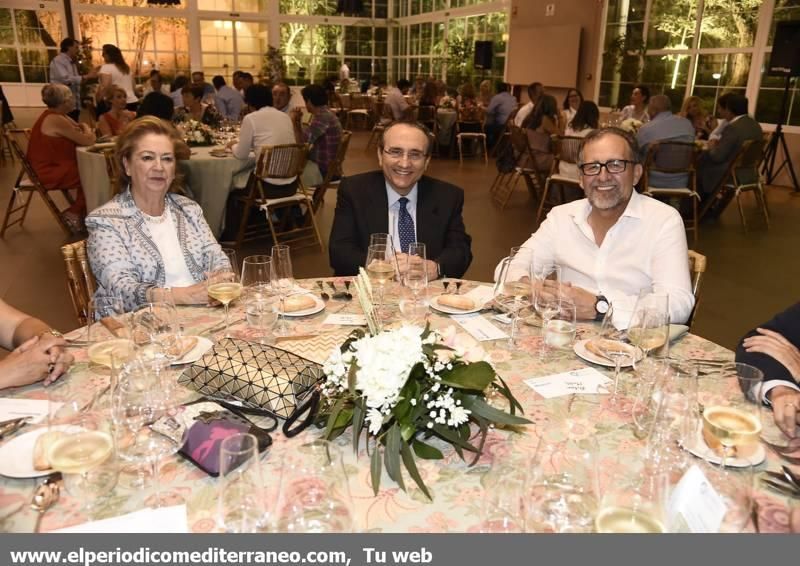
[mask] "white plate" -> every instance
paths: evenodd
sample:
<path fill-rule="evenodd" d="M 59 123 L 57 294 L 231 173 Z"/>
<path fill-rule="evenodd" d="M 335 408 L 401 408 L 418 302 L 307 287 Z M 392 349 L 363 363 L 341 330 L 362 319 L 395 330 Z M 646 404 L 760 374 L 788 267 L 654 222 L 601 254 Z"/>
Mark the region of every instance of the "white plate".
<path fill-rule="evenodd" d="M 697 427 L 693 441 L 691 445 L 684 446 L 690 453 L 711 463 L 716 464 L 721 464 L 722 458 L 708 446 L 703 437 L 702 430 L 702 425 Z M 755 466 L 764 461 L 766 457 L 766 451 L 763 445 L 759 443 L 752 455 L 746 458 L 741 458 L 737 457 L 731 458 L 726 458 L 726 466 L 735 467 L 745 467 L 751 465 Z"/>
<path fill-rule="evenodd" d="M 48 427 L 44 426 L 13 438 L 0 447 L 0 475 L 13 478 L 33 478 L 45 476 L 53 472 L 53 469 L 41 470 L 35 470 L 33 466 L 33 454 L 36 441 L 38 437 L 48 431 Z M 70 425 L 53 426 L 53 430 L 70 430 Z"/>
<path fill-rule="evenodd" d="M 583 339 L 575 343 L 573 348 L 575 353 L 582 359 L 591 363 L 611 368 L 615 367 L 614 361 L 601 357 L 588 350 L 586 347 L 586 343 L 592 339 Z M 620 368 L 630 367 L 632 363 L 621 363 Z M 641 360 L 641 351 L 637 355 L 637 362 Z"/>
<path fill-rule="evenodd" d="M 448 314 L 457 315 L 463 315 L 470 314 L 478 312 L 482 309 L 484 305 L 480 304 L 473 309 L 469 310 L 464 310 L 453 308 L 449 306 L 439 304 L 438 300 L 440 296 L 436 296 L 431 299 L 429 303 L 431 307 L 440 312 Z"/>
<path fill-rule="evenodd" d="M 288 317 L 299 317 L 306 316 L 318 313 L 325 309 L 325 302 L 320 298 L 315 295 L 308 293 L 315 301 L 315 305 L 306 309 L 290 312 L 284 313 L 279 309 L 279 314 Z"/>
<path fill-rule="evenodd" d="M 200 359 L 207 351 L 213 347 L 213 342 L 207 338 L 200 336 L 188 336 L 184 338 L 197 338 L 197 343 L 193 349 L 188 352 L 181 358 L 172 362 L 173 365 L 192 363 Z"/>

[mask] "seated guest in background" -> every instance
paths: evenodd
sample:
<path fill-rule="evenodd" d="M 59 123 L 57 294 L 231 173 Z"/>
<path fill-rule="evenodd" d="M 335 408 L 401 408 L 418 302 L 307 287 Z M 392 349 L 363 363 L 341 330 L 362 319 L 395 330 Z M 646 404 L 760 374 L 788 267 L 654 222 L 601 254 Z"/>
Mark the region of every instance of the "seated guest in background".
<path fill-rule="evenodd" d="M 412 115 L 412 108 L 404 97 L 408 92 L 411 83 L 405 79 L 399 79 L 394 87 L 389 87 L 386 92 L 384 104 L 390 108 L 394 120 L 397 121 L 409 120 Z"/>
<path fill-rule="evenodd" d="M 695 137 L 699 140 L 707 140 L 713 128 L 711 126 L 711 118 L 706 112 L 703 106 L 703 100 L 697 96 L 689 96 L 684 101 L 679 115 L 689 120 L 692 124 L 695 130 Z"/>
<path fill-rule="evenodd" d="M 126 93 L 122 88 L 113 86 L 106 91 L 112 95 L 108 101 L 110 108 L 107 112 L 101 115 L 98 121 L 97 128 L 101 136 L 108 138 L 119 135 L 129 122 L 135 118 L 136 114 L 127 110 Z"/>
<path fill-rule="evenodd" d="M 671 141 L 693 143 L 695 139 L 695 132 L 692 123 L 686 118 L 671 113 L 671 101 L 665 94 L 651 96 L 648 108 L 648 113 L 651 117 L 650 121 L 640 127 L 636 135 L 640 150 L 640 160 L 644 161 L 651 143 L 663 141 Z M 662 188 L 683 188 L 688 187 L 688 173 L 668 173 L 660 171 L 652 171 L 648 177 L 648 183 L 651 187 Z"/>
<path fill-rule="evenodd" d="M 150 116 L 154 116 L 168 121 L 172 120 L 174 113 L 174 104 L 171 96 L 166 95 L 160 92 L 151 92 L 145 96 L 141 102 L 137 111 L 137 117 Z"/>
<path fill-rule="evenodd" d="M 153 69 L 150 73 L 149 78 L 144 85 L 143 94 L 146 95 L 152 92 L 160 92 L 166 95 L 170 95 L 170 90 L 169 86 L 163 83 L 163 80 L 159 70 Z"/>
<path fill-rule="evenodd" d="M 466 82 L 460 87 L 458 96 L 456 102 L 457 108 L 461 111 L 466 111 L 479 108 L 479 105 L 475 88 L 471 82 Z"/>
<path fill-rule="evenodd" d="M 582 320 L 601 320 L 609 304 L 614 304 L 614 325 L 618 328 L 627 328 L 639 291 L 652 287 L 669 295 L 670 320 L 675 323 L 685 322 L 690 314 L 694 304 L 687 259 L 688 252 L 683 222 L 677 210 L 665 204 L 635 192 L 634 186 L 642 175 L 642 166 L 637 162 L 638 150 L 635 138 L 617 127 L 591 131 L 586 137 L 579 156 L 580 184 L 588 198 L 555 207 L 513 260 L 508 274 L 513 280 L 528 277 L 531 262 L 552 262 L 562 267 L 563 295 L 575 302 L 577 317 Z M 501 266 L 495 272 L 497 278 Z"/>
<path fill-rule="evenodd" d="M 567 94 L 562 104 L 563 109 L 564 123 L 567 124 L 573 119 L 580 105 L 584 100 L 582 93 L 578 90 L 573 88 L 568 90 Z"/>
<path fill-rule="evenodd" d="M 552 166 L 554 156 L 552 152 L 551 136 L 562 134 L 559 122 L 560 115 L 555 97 L 548 95 L 542 95 L 538 101 L 534 110 L 522 124 L 526 131 L 534 163 L 529 165 L 541 173 L 548 174 Z"/>
<path fill-rule="evenodd" d="M 171 90 L 170 95 L 173 101 L 174 107 L 175 109 L 179 109 L 184 105 L 182 92 L 183 88 L 189 84 L 189 79 L 183 75 L 177 75 L 171 85 Z"/>
<path fill-rule="evenodd" d="M 171 286 L 176 304 L 207 304 L 208 296 L 204 280 L 206 272 L 230 268 L 229 261 L 211 232 L 199 204 L 177 193 L 181 187 L 181 180 L 175 176 L 178 155 L 189 155 L 175 128 L 167 122 L 153 117 L 144 117 L 131 123 L 116 141 L 116 157 L 119 163 L 120 185 L 125 190 L 87 216 L 89 261 L 98 285 L 95 297 L 119 296 L 126 310 L 132 310 L 141 304 L 154 300 L 152 289 Z"/>
<path fill-rule="evenodd" d="M 42 321 L 18 310 L 0 299 L 0 347 L 12 351 L 0 361 L 0 390 L 27 385 L 43 379 L 45 385 L 49 385 L 65 372 L 72 363 L 73 357 L 65 351 L 66 342 L 61 334 Z"/>
<path fill-rule="evenodd" d="M 487 137 L 487 144 L 492 147 L 499 138 L 503 131 L 510 115 L 517 108 L 518 104 L 517 100 L 509 91 L 509 84 L 502 82 L 497 82 L 497 94 L 491 100 L 486 110 L 486 115 L 484 124 Z"/>
<path fill-rule="evenodd" d="M 647 112 L 650 96 L 650 92 L 648 87 L 644 85 L 636 85 L 631 93 L 630 100 L 631 104 L 622 109 L 620 117 L 621 120 L 632 119 L 645 123 L 649 121 L 650 117 Z"/>
<path fill-rule="evenodd" d="M 297 143 L 307 143 L 312 145 L 309 157 L 310 162 L 316 165 L 322 178 L 326 176 L 330 164 L 335 158 L 342 136 L 342 128 L 338 118 L 327 106 L 327 94 L 322 86 L 313 84 L 302 88 L 302 95 L 308 111 L 312 116 L 311 122 L 306 126 L 302 126 L 302 109 L 298 108 L 293 109 L 291 116 L 293 121 L 295 136 Z"/>
<path fill-rule="evenodd" d="M 718 101 L 719 115 L 728 122 L 718 141 L 710 140 L 707 147 L 708 151 L 702 152 L 698 164 L 698 181 L 700 185 L 701 197 L 708 199 L 721 182 L 730 164 L 745 141 L 750 140 L 758 141 L 762 138 L 763 134 L 759 123 L 748 115 L 748 100 L 745 96 L 734 93 L 725 93 Z M 741 183 L 754 182 L 753 171 L 744 170 L 736 173 Z"/>
<path fill-rule="evenodd" d="M 291 91 L 288 85 L 282 82 L 277 82 L 272 86 L 273 106 L 282 112 L 288 113 L 293 109 L 291 103 Z"/>
<path fill-rule="evenodd" d="M 736 350 L 736 361 L 755 366 L 764 372 L 764 382 L 759 393 L 765 402 L 771 406 L 776 425 L 790 438 L 800 437 L 800 377 L 800 303 L 796 303 L 784 311 L 776 315 L 772 319 L 747 333 L 740 342 Z"/>
<path fill-rule="evenodd" d="M 75 123 L 67 114 L 75 107 L 70 88 L 61 84 L 47 84 L 42 89 L 42 99 L 47 108 L 38 118 L 31 131 L 27 154 L 31 165 L 46 190 L 78 189 L 75 201 L 61 216 L 73 232 L 81 232 L 83 218 L 86 214 L 86 203 L 78 169 L 76 147 L 90 145 L 95 142 L 95 135 L 88 125 Z"/>
<path fill-rule="evenodd" d="M 228 86 L 222 76 L 218 75 L 212 78 L 212 82 L 216 90 L 215 103 L 217 109 L 220 115 L 225 119 L 233 121 L 238 120 L 244 103 L 242 95 L 236 90 Z"/>
<path fill-rule="evenodd" d="M 492 81 L 485 79 L 479 85 L 479 104 L 484 108 L 488 107 L 494 94 Z"/>
<path fill-rule="evenodd" d="M 418 106 L 436 106 L 437 104 L 438 90 L 436 84 L 433 80 L 428 80 L 425 84 L 419 96 L 418 101 Z"/>
<path fill-rule="evenodd" d="M 251 108 L 252 112 L 248 113 L 242 121 L 239 140 L 228 143 L 234 156 L 241 160 L 247 160 L 252 150 L 257 157 L 262 146 L 270 146 L 296 143 L 293 123 L 291 118 L 286 114 L 272 107 L 273 100 L 271 90 L 266 86 L 258 84 L 249 87 L 245 93 L 245 103 Z M 296 193 L 297 187 L 296 177 L 291 179 L 268 179 L 264 186 L 265 193 L 268 198 L 278 198 L 290 196 Z"/>
<path fill-rule="evenodd" d="M 201 98 L 203 102 L 210 103 L 212 102 L 215 95 L 215 91 L 213 86 L 205 81 L 204 74 L 202 71 L 197 71 L 191 73 L 192 85 L 194 85 L 202 87 L 202 94 Z"/>
<path fill-rule="evenodd" d="M 567 125 L 565 131 L 565 136 L 578 137 L 584 137 L 599 127 L 599 109 L 593 101 L 589 101 L 583 100 L 580 105 L 572 120 Z M 579 174 L 577 164 L 563 161 L 559 161 L 559 175 L 566 176 L 575 179 L 579 179 Z"/>
<path fill-rule="evenodd" d="M 471 238 L 465 231 L 462 215 L 464 195 L 461 189 L 448 183 L 424 176 L 432 149 L 432 138 L 424 127 L 416 123 L 396 122 L 386 127 L 378 149 L 378 160 L 382 170 L 345 177 L 339 188 L 329 247 L 330 261 L 336 275 L 355 275 L 365 263 L 371 233 L 387 233 L 391 235 L 398 258 L 398 266 L 406 266 L 403 254 L 407 253 L 410 242 L 417 241 L 426 244 L 428 263 L 428 276 L 431 280 L 441 277 L 462 277 L 472 261 Z"/>
<path fill-rule="evenodd" d="M 232 78 L 233 88 L 238 91 L 243 97 L 244 91 L 242 88 L 242 82 L 241 77 L 244 71 L 239 70 L 233 71 Z"/>
<path fill-rule="evenodd" d="M 530 101 L 520 107 L 514 119 L 514 124 L 520 128 L 527 117 L 528 118 L 543 94 L 544 94 L 544 86 L 539 82 L 532 82 L 527 88 L 527 93 Z"/>
<path fill-rule="evenodd" d="M 182 92 L 183 105 L 176 110 L 174 121 L 177 123 L 192 120 L 200 122 L 214 128 L 218 127 L 222 120 L 222 118 L 214 105 L 203 102 L 203 86 L 192 84 L 183 87 Z"/>

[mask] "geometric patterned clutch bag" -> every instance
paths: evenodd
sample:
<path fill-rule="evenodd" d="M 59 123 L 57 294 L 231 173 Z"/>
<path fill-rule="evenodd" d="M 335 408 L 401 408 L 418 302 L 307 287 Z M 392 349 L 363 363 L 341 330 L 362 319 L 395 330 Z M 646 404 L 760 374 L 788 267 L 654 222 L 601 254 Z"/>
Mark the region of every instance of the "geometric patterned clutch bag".
<path fill-rule="evenodd" d="M 229 401 L 238 401 L 246 407 L 265 410 L 277 418 L 288 419 L 324 376 L 321 365 L 279 348 L 235 339 L 226 338 L 217 342 L 209 352 L 183 372 L 179 379 L 180 383 L 209 397 Z"/>

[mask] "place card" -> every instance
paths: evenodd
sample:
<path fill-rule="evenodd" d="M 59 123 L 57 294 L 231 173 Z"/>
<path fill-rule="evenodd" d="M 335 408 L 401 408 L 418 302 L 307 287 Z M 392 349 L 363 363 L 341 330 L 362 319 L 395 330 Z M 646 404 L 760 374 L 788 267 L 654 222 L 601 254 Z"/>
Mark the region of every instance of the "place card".
<path fill-rule="evenodd" d="M 49 409 L 49 400 L 30 399 L 0 398 L 0 422 L 23 417 L 32 417 L 29 422 L 33 424 L 41 422 L 47 418 Z M 54 403 L 54 409 L 57 409 Z"/>
<path fill-rule="evenodd" d="M 451 316 L 452 320 L 456 321 L 462 328 L 474 338 L 479 341 L 488 341 L 508 338 L 508 335 L 478 313 L 474 313 L 469 315 L 455 315 Z"/>
<path fill-rule="evenodd" d="M 154 509 L 147 508 L 124 515 L 80 524 L 53 531 L 55 533 L 189 533 L 185 505 L 179 505 Z"/>
<path fill-rule="evenodd" d="M 670 496 L 667 511 L 667 518 L 673 532 L 712 533 L 717 533 L 727 511 L 724 500 L 710 483 L 698 466 L 693 465 L 684 475 L 673 490 Z"/>
<path fill-rule="evenodd" d="M 367 322 L 366 317 L 362 314 L 357 314 L 337 313 L 328 315 L 323 322 L 324 325 L 356 326 L 366 326 Z"/>
<path fill-rule="evenodd" d="M 547 399 L 574 394 L 608 394 L 612 380 L 593 368 L 589 367 L 544 377 L 527 379 L 523 382 L 530 387 L 541 396 Z"/>

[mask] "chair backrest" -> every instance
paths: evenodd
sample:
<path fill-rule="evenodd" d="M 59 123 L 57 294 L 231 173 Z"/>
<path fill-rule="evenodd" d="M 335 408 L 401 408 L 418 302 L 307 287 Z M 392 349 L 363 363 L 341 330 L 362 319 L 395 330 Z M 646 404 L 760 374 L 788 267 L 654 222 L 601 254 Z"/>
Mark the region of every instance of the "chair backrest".
<path fill-rule="evenodd" d="M 747 169 L 751 169 L 757 172 L 760 167 L 764 157 L 764 149 L 768 141 L 763 137 L 755 140 L 746 140 L 743 144 L 741 149 L 736 156 L 733 167 L 734 170 Z"/>
<path fill-rule="evenodd" d="M 369 108 L 370 98 L 359 93 L 351 93 L 350 96 L 350 101 L 349 110 L 364 110 Z"/>
<path fill-rule="evenodd" d="M 9 142 L 15 141 L 23 155 L 27 155 L 28 146 L 31 133 L 31 129 L 25 129 L 14 128 L 10 129 L 6 129 L 4 134 L 8 138 Z"/>
<path fill-rule="evenodd" d="M 689 174 L 689 189 L 696 190 L 695 184 L 697 164 L 701 151 L 700 147 L 693 142 L 686 142 L 666 140 L 658 142 L 654 142 L 649 145 L 643 168 L 644 176 L 640 185 L 645 188 L 649 186 L 649 172 L 657 172 L 671 174 Z"/>
<path fill-rule="evenodd" d="M 115 148 L 106 148 L 102 150 L 104 156 L 106 168 L 113 196 L 121 192 L 119 180 L 119 167 L 118 162 L 115 157 Z"/>
<path fill-rule="evenodd" d="M 584 139 L 576 136 L 555 136 L 553 140 L 554 142 L 554 151 L 557 161 L 572 164 L 577 164 L 579 151 Z"/>
<path fill-rule="evenodd" d="M 27 151 L 30 134 L 30 129 L 14 129 L 12 130 L 7 130 L 4 134 L 12 150 L 20 161 L 25 174 L 31 182 L 37 187 L 37 190 L 44 190 L 38 177 L 27 157 Z"/>
<path fill-rule="evenodd" d="M 686 324 L 691 327 L 694 318 L 697 312 L 700 298 L 699 294 L 703 276 L 707 267 L 707 257 L 693 250 L 688 250 L 688 259 L 692 290 L 695 300 L 695 305 Z"/>
<path fill-rule="evenodd" d="M 515 125 L 511 124 L 509 127 L 511 144 L 515 155 L 518 159 L 521 155 L 529 154 L 529 144 L 526 130 Z"/>
<path fill-rule="evenodd" d="M 336 154 L 335 159 L 329 163 L 328 169 L 325 177 L 320 185 L 316 186 L 312 198 L 313 211 L 317 211 L 323 202 L 325 193 L 332 183 L 344 176 L 343 165 L 352 134 L 350 130 L 343 130 L 341 139 Z"/>
<path fill-rule="evenodd" d="M 417 121 L 424 123 L 432 123 L 436 121 L 436 114 L 437 110 L 435 105 L 425 105 L 417 107 Z"/>
<path fill-rule="evenodd" d="M 262 146 L 259 150 L 259 156 L 254 173 L 257 178 L 262 179 L 272 178 L 283 179 L 289 179 L 301 175 L 305 166 L 310 148 L 310 144 L 286 144 L 271 146 Z"/>
<path fill-rule="evenodd" d="M 69 290 L 76 316 L 80 325 L 86 324 L 88 316 L 88 308 L 89 302 L 96 289 L 96 281 L 89 264 L 86 251 L 86 239 L 60 247 L 64 259 Z"/>
<path fill-rule="evenodd" d="M 474 106 L 467 108 L 458 108 L 457 121 L 458 125 L 467 124 L 478 124 L 483 125 L 484 118 L 485 113 L 482 107 L 478 106 Z"/>

